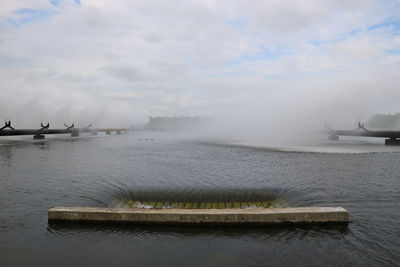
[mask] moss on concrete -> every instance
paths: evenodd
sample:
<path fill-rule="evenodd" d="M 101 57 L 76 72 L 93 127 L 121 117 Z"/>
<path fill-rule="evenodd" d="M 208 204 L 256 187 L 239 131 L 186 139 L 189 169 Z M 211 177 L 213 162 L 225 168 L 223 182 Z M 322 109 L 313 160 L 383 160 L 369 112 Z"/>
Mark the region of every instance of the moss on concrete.
<path fill-rule="evenodd" d="M 236 209 L 240 208 L 244 209 L 253 208 L 277 208 L 290 207 L 284 200 L 280 199 L 276 199 L 272 201 L 241 202 L 223 202 L 219 201 L 209 202 L 200 202 L 182 201 L 178 202 L 150 201 L 146 201 L 124 200 L 115 199 L 107 206 L 111 207 L 122 208 L 146 208 L 163 209 L 167 208 L 184 209 L 230 209 L 234 208 Z"/>

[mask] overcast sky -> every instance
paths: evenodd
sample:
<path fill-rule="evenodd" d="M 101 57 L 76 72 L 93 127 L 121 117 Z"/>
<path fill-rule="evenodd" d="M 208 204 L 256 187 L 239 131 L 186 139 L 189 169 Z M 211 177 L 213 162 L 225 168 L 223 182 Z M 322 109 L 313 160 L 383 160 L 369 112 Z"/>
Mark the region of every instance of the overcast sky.
<path fill-rule="evenodd" d="M 289 110 L 288 114 L 306 110 L 310 113 L 324 113 L 327 120 L 336 120 L 345 117 L 355 121 L 365 119 L 374 112 L 400 112 L 400 1 L 348 0 L 325 1 L 321 0 L 242 0 L 161 1 L 108 0 L 54 1 L 40 0 L 0 0 L 0 119 L 9 119 L 22 126 L 36 125 L 41 121 L 61 125 L 65 122 L 109 124 L 125 124 L 143 122 L 150 116 L 207 116 L 231 113 L 265 114 L 269 116 Z"/>

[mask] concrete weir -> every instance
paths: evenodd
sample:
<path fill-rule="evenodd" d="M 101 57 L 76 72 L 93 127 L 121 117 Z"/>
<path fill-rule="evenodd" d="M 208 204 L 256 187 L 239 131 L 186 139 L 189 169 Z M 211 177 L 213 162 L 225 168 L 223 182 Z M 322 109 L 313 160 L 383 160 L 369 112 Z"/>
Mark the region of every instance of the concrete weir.
<path fill-rule="evenodd" d="M 244 224 L 276 224 L 295 223 L 299 224 L 304 223 L 347 223 L 349 219 L 348 211 L 341 207 L 306 207 L 284 208 L 250 209 L 144 209 L 122 208 L 71 207 L 54 207 L 48 211 L 48 221 L 55 221 L 109 222 L 115 222 L 153 224 L 229 224 L 233 225 Z"/>

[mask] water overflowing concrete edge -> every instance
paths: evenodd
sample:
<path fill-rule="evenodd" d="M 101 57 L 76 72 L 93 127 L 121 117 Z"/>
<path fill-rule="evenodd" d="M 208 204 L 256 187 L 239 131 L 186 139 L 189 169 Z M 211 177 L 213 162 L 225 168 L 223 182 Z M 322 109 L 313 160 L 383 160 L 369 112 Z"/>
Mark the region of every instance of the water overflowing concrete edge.
<path fill-rule="evenodd" d="M 55 221 L 95 222 L 109 222 L 116 223 L 120 222 L 127 223 L 150 224 L 227 224 L 231 225 L 250 224 L 284 224 L 329 223 L 349 223 L 349 214 L 347 210 L 341 207 L 302 207 L 280 208 L 250 209 L 144 209 L 122 208 L 81 207 L 64 207 L 58 206 L 48 210 L 48 221 Z"/>

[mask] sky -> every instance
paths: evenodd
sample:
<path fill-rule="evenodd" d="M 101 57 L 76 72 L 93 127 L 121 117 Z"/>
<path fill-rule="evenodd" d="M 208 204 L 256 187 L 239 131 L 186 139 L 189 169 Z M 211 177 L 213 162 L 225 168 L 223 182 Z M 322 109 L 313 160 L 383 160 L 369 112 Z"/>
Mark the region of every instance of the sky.
<path fill-rule="evenodd" d="M 300 122 L 327 123 L 347 126 L 368 118 L 372 113 L 400 113 L 400 0 L 348 0 L 325 1 L 321 0 L 229 0 L 176 1 L 162 0 L 137 1 L 133 0 L 0 0 L 0 120 L 12 120 L 14 125 L 22 127 L 37 126 L 41 122 L 51 122 L 54 127 L 73 122 L 83 126 L 93 122 L 98 125 L 115 126 L 145 123 L 149 116 L 221 116 L 233 126 L 239 122 L 260 121 L 274 125 Z"/>

